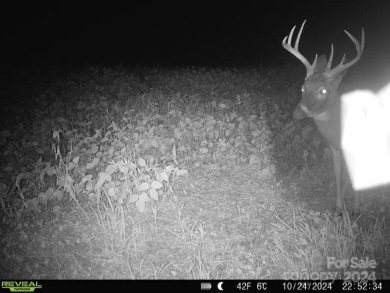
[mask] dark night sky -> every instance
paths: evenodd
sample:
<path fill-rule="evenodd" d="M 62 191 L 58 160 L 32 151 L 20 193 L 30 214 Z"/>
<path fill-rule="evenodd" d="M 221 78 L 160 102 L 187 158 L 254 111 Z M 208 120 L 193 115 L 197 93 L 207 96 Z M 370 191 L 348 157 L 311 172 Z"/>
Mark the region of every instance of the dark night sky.
<path fill-rule="evenodd" d="M 268 63 L 275 64 L 298 61 L 282 48 L 281 41 L 295 24 L 300 25 L 305 18 L 307 22 L 299 49 L 311 60 L 316 52 L 329 54 L 331 42 L 335 43 L 336 57 L 340 58 L 344 52 L 352 59 L 355 53 L 353 44 L 343 32 L 345 28 L 360 40 L 362 26 L 366 32 L 366 48 L 361 63 L 361 67 L 374 71 L 378 74 L 390 67 L 390 5 L 390 1 L 381 0 L 359 1 L 258 1 L 206 1 L 186 1 L 176 2 L 162 1 L 140 5 L 131 4 L 123 5 L 114 5 L 107 1 L 82 6 L 68 1 L 37 6 L 36 1 L 30 1 L 30 4 L 20 3 L 2 9 L 1 26 L 2 60 L 36 60 L 41 59 L 80 62 L 112 62 L 147 64 L 254 64 Z"/>

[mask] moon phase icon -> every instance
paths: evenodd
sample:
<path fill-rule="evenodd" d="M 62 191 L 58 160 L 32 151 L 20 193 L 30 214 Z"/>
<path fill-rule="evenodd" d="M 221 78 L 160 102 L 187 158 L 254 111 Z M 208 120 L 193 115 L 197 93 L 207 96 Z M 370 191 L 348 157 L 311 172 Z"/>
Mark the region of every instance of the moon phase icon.
<path fill-rule="evenodd" d="M 223 282 L 219 282 L 217 286 L 220 291 L 224 291 L 223 290 L 222 286 Z"/>

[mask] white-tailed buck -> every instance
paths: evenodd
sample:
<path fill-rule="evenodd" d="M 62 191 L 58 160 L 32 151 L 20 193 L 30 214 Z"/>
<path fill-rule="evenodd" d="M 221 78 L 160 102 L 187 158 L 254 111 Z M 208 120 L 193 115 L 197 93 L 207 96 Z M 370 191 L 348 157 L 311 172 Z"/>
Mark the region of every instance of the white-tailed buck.
<path fill-rule="evenodd" d="M 294 31 L 296 26 L 293 27 L 289 35 L 284 38 L 282 42 L 283 47 L 301 61 L 305 66 L 307 71 L 305 81 L 302 87 L 302 98 L 293 114 L 293 119 L 300 119 L 306 116 L 313 118 L 318 129 L 331 148 L 336 182 L 336 190 L 337 198 L 336 205 L 338 209 L 345 210 L 345 204 L 341 188 L 341 167 L 342 159 L 340 147 L 341 133 L 341 126 L 340 95 L 337 91 L 339 85 L 346 73 L 347 69 L 353 65 L 360 59 L 364 49 L 365 37 L 363 28 L 360 42 L 347 31 L 344 31 L 352 41 L 356 47 L 357 55 L 353 60 L 344 64 L 345 60 L 345 55 L 337 66 L 332 69 L 333 53 L 333 43 L 331 47 L 331 53 L 328 61 L 325 55 L 318 56 L 317 53 L 312 64 L 299 52 L 298 48 L 300 39 L 306 20 L 305 20 L 300 29 L 294 45 L 291 44 Z M 361 196 L 357 191 L 354 200 L 354 211 L 358 212 L 360 208 Z"/>

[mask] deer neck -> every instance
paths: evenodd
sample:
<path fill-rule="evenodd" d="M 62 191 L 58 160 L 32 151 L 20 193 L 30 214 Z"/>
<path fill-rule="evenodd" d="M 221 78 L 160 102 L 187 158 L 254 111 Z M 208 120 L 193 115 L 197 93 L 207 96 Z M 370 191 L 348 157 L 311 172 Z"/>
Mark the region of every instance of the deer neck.
<path fill-rule="evenodd" d="M 326 110 L 316 114 L 312 116 L 316 125 L 318 129 L 325 139 L 329 145 L 334 147 L 338 149 L 340 148 L 341 132 L 340 105 L 340 94 L 337 92 L 335 92 L 332 100 L 330 100 L 329 104 Z"/>

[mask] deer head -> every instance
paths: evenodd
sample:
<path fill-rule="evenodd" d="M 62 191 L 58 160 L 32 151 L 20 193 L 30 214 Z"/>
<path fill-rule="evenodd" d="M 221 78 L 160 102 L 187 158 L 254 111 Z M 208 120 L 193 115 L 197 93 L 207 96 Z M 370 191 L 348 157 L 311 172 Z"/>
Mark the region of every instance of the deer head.
<path fill-rule="evenodd" d="M 361 58 L 364 48 L 365 39 L 364 30 L 362 30 L 362 38 L 360 44 L 348 31 L 344 31 L 355 45 L 357 52 L 357 56 L 351 61 L 344 64 L 345 60 L 345 54 L 341 61 L 336 67 L 332 68 L 334 49 L 332 43 L 330 57 L 328 61 L 325 55 L 318 57 L 317 53 L 312 64 L 300 53 L 298 48 L 300 39 L 306 20 L 301 25 L 294 47 L 291 43 L 296 26 L 293 27 L 289 35 L 284 38 L 282 43 L 283 47 L 301 61 L 305 66 L 307 71 L 305 81 L 302 87 L 302 99 L 294 112 L 293 117 L 297 119 L 303 118 L 305 113 L 309 117 L 313 117 L 315 121 L 322 121 L 331 117 L 336 118 L 340 115 L 335 112 L 340 110 L 339 97 L 337 90 L 339 85 L 346 73 L 348 68 L 355 64 Z"/>

